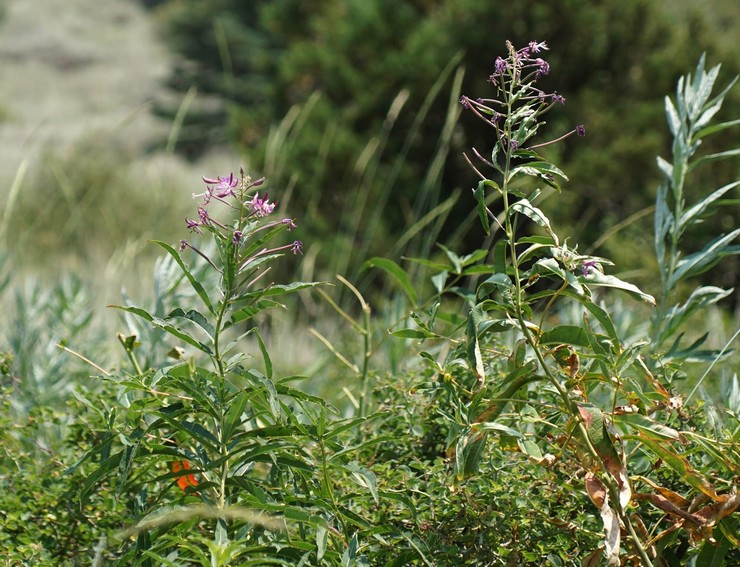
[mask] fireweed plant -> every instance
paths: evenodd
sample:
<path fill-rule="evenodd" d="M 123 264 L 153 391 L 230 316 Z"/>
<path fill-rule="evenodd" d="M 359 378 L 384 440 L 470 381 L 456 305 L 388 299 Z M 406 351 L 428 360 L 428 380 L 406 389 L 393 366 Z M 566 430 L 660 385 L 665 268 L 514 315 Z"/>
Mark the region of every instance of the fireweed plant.
<path fill-rule="evenodd" d="M 374 485 L 371 472 L 351 462 L 338 437 L 357 423 L 332 418 L 337 411 L 321 399 L 304 393 L 292 386 L 300 377 L 274 377 L 271 359 L 254 320 L 263 310 L 280 307 L 279 297 L 317 284 L 298 282 L 282 285 L 265 282 L 270 263 L 286 253 L 301 253 L 301 241 L 273 246 L 274 239 L 297 228 L 293 219 L 272 219 L 276 204 L 259 191 L 264 179 L 252 180 L 245 173 L 204 179 L 205 190 L 193 196 L 199 200 L 196 217 L 185 222 L 197 240 L 182 240 L 179 249 L 157 241 L 177 265 L 196 305 L 176 305 L 162 318 L 140 307 L 120 306 L 121 310 L 164 332 L 172 340 L 168 361 L 143 369 L 136 354 L 140 347 L 137 335 L 118 336 L 130 362 L 131 372 L 106 378 L 120 389 L 121 406 L 107 411 L 104 441 L 80 461 L 97 463 L 82 490 L 83 501 L 101 480 L 115 485 L 118 495 L 129 500 L 137 523 L 100 544 L 95 562 L 108 558 L 123 564 L 154 564 L 251 565 L 348 564 L 357 556 L 357 540 L 353 527 L 359 520 L 347 503 L 335 494 L 335 478 L 350 476 L 363 491 Z M 254 365 L 254 352 L 262 363 Z"/>
<path fill-rule="evenodd" d="M 693 546 L 704 545 L 704 559 L 719 559 L 738 538 L 731 515 L 740 502 L 732 481 L 738 470 L 717 454 L 732 447 L 716 441 L 698 445 L 674 425 L 687 420 L 681 397 L 651 372 L 649 338 L 626 344 L 602 298 L 609 289 L 624 292 L 650 310 L 656 303 L 652 296 L 606 272 L 612 263 L 604 258 L 585 255 L 558 238 L 545 213 L 536 205 L 542 184 L 558 191 L 565 174 L 541 155 L 540 149 L 574 134 L 585 135 L 583 125 L 549 141 L 537 141 L 546 114 L 566 101 L 560 94 L 543 91 L 538 85 L 551 69 L 543 58 L 547 44 L 534 42 L 519 50 L 507 41 L 507 55 L 496 58 L 489 81 L 494 93 L 490 98 L 461 97 L 461 105 L 491 127 L 494 148 L 487 157 L 474 148 L 467 160 L 480 180 L 474 193 L 478 215 L 492 245 L 462 257 L 442 246 L 447 261 L 417 260 L 419 264 L 437 270 L 432 279 L 436 291 L 431 301 L 410 314 L 415 325 L 392 332 L 402 339 L 424 339 L 431 347 L 420 355 L 439 378 L 429 389 L 450 426 L 446 445 L 462 490 L 467 479 L 479 474 L 490 442 L 496 441 L 504 451 L 515 450 L 570 485 L 592 503 L 604 530 L 603 544 L 581 559 L 584 565 L 596 565 L 603 559 L 610 565 L 628 564 L 657 565 L 669 557 L 667 549 L 681 538 Z M 688 131 L 699 122 L 704 127 L 721 105 L 722 95 L 709 102 L 711 87 L 701 66 L 693 83 L 687 78 L 680 98 L 681 118 L 669 111 L 673 133 Z M 676 219 L 688 217 L 678 191 L 674 216 L 663 208 L 656 241 L 661 262 L 668 257 L 673 264 L 661 272 L 665 295 L 688 265 L 664 251 L 663 242 L 680 229 Z M 707 445 L 718 463 L 711 478 L 693 463 Z M 399 266 L 372 259 L 368 264 L 382 267 L 405 288 L 410 287 Z M 670 183 L 683 182 L 681 144 L 676 168 L 661 165 Z M 523 233 L 527 225 L 540 227 L 536 234 Z M 659 321 L 660 343 L 667 336 Z M 672 476 L 671 486 L 660 484 Z"/>

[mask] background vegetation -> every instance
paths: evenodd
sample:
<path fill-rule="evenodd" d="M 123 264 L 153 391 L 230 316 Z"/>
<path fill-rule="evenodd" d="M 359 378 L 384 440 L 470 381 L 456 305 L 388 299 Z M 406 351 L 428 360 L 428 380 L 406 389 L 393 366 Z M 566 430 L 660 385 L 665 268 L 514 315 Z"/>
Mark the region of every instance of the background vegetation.
<path fill-rule="evenodd" d="M 461 92 L 471 92 L 491 73 L 491 47 L 508 38 L 518 44 L 545 36 L 556 49 L 551 58 L 552 76 L 547 88 L 567 94 L 568 104 L 553 120 L 554 131 L 566 131 L 568 124 L 587 123 L 590 145 L 576 156 L 571 143 L 560 146 L 553 157 L 569 171 L 571 192 L 553 199 L 554 219 L 573 239 L 592 242 L 626 269 L 640 269 L 647 260 L 639 251 L 639 236 L 649 224 L 646 216 L 613 238 L 600 238 L 627 218 L 649 212 L 658 178 L 651 156 L 668 152 L 668 139 L 659 125 L 663 112 L 659 94 L 671 91 L 686 62 L 696 60 L 702 52 L 722 62 L 730 77 L 740 70 L 727 42 L 740 17 L 730 3 L 662 3 L 649 0 L 591 2 L 576 0 L 558 2 L 418 1 L 241 2 L 224 0 L 210 3 L 181 1 L 157 2 L 156 15 L 173 50 L 181 56 L 167 82 L 182 93 L 195 85 L 204 96 L 185 121 L 179 149 L 192 156 L 225 139 L 240 144 L 252 160 L 252 166 L 267 174 L 278 186 L 292 187 L 291 200 L 309 213 L 308 224 L 326 249 L 319 258 L 342 258 L 347 265 L 327 266 L 328 270 L 353 273 L 368 254 L 388 249 L 411 226 L 460 189 L 463 195 L 435 219 L 438 231 L 454 236 L 469 209 L 466 196 L 470 175 L 461 153 L 468 147 L 483 147 L 486 129 L 465 117 L 458 122 L 450 105 Z M 728 285 L 738 277 L 736 262 L 714 277 Z M 725 164 L 707 175 L 721 177 L 737 173 L 737 164 Z M 725 230 L 737 224 L 736 214 L 730 211 L 719 220 Z M 737 140 L 735 132 L 711 143 L 723 145 Z M 326 209 L 343 211 L 329 219 L 323 213 Z M 738 104 L 738 94 L 733 94 L 728 108 Z"/>

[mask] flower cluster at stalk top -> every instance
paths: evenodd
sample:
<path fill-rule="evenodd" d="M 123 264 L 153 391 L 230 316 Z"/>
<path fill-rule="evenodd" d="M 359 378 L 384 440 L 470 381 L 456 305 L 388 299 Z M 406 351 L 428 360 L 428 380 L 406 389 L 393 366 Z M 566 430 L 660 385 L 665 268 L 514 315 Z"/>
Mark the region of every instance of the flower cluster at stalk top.
<path fill-rule="evenodd" d="M 229 238 L 235 245 L 243 242 L 247 229 L 247 235 L 278 226 L 285 226 L 289 231 L 297 227 L 293 219 L 288 218 L 256 224 L 257 220 L 270 216 L 275 210 L 277 203 L 269 200 L 268 192 L 261 195 L 257 189 L 264 184 L 265 178 L 254 180 L 244 174 L 243 168 L 238 179 L 232 172 L 227 176 L 219 176 L 215 178 L 201 177 L 206 186 L 203 192 L 193 194 L 193 198 L 200 200 L 197 209 L 197 219 L 185 218 L 186 227 L 192 232 L 203 236 L 203 229 L 225 238 Z M 230 224 L 217 219 L 209 212 L 208 207 L 215 200 L 233 210 L 236 220 Z M 293 254 L 302 253 L 303 244 L 298 240 L 288 245 L 263 251 L 263 253 L 290 249 Z M 186 240 L 181 240 L 180 249 L 190 248 L 202 255 L 204 255 Z"/>
<path fill-rule="evenodd" d="M 463 107 L 469 110 L 496 130 L 498 146 L 512 150 L 539 148 L 562 140 L 573 134 L 585 136 L 585 127 L 581 124 L 569 132 L 555 139 L 533 145 L 527 143 L 537 130 L 539 124 L 538 120 L 556 104 L 565 104 L 565 98 L 556 92 L 546 92 L 535 84 L 551 72 L 550 64 L 537 54 L 550 50 L 545 42 L 531 41 L 524 48 L 516 49 L 511 42 L 506 41 L 508 56 L 496 58 L 493 63 L 493 73 L 488 77 L 496 92 L 495 98 L 473 98 L 462 96 L 459 101 Z"/>

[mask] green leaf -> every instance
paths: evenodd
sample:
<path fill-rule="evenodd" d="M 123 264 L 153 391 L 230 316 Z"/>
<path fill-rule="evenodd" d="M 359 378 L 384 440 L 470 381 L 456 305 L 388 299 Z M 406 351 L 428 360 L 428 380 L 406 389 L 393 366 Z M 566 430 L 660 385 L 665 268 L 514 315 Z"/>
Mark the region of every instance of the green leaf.
<path fill-rule="evenodd" d="M 457 480 L 463 480 L 478 472 L 483 457 L 486 444 L 485 436 L 476 433 L 472 438 L 466 435 L 461 436 L 456 443 L 455 458 L 455 472 Z"/>
<path fill-rule="evenodd" d="M 214 327 L 202 314 L 195 310 L 190 310 L 186 313 L 180 308 L 176 308 L 167 315 L 167 319 L 178 318 L 183 318 L 194 323 L 204 331 L 212 341 L 215 332 Z"/>
<path fill-rule="evenodd" d="M 716 502 L 721 500 L 714 487 L 706 478 L 694 469 L 687 459 L 676 452 L 670 442 L 663 440 L 657 440 L 643 434 L 639 434 L 636 436 L 625 436 L 625 439 L 634 439 L 640 442 L 648 448 L 665 463 L 677 473 L 682 480 L 697 490 L 708 496 Z"/>
<path fill-rule="evenodd" d="M 509 298 L 513 292 L 514 286 L 509 276 L 504 273 L 495 273 L 480 284 L 476 292 L 476 297 L 479 301 L 497 291 L 501 293 L 505 298 Z"/>
<path fill-rule="evenodd" d="M 575 293 L 569 289 L 562 290 L 562 294 L 579 302 L 592 314 L 601 325 L 604 330 L 615 346 L 620 345 L 620 340 L 616 329 L 608 312 L 593 302 L 586 296 L 581 294 Z"/>
<path fill-rule="evenodd" d="M 693 253 L 680 260 L 677 264 L 676 269 L 669 279 L 667 285 L 668 289 L 673 289 L 682 279 L 694 276 L 702 273 L 710 268 L 720 259 L 722 255 L 738 253 L 738 249 L 734 247 L 730 247 L 730 243 L 740 236 L 740 228 L 726 235 L 719 236 L 709 243 L 705 248 L 698 252 Z"/>
<path fill-rule="evenodd" d="M 691 171 L 701 165 L 740 156 L 740 148 L 736 148 L 734 149 L 703 156 L 693 161 L 687 170 Z"/>
<path fill-rule="evenodd" d="M 479 341 L 478 328 L 483 318 L 484 314 L 480 306 L 477 305 L 470 309 L 466 333 L 467 337 L 467 346 L 466 350 L 468 359 L 471 364 L 472 369 L 479 383 L 482 384 L 485 382 L 485 374 Z"/>
<path fill-rule="evenodd" d="M 475 427 L 476 430 L 493 431 L 503 433 L 509 436 L 519 439 L 523 439 L 524 437 L 522 433 L 512 428 L 499 423 L 487 421 L 478 423 Z"/>
<path fill-rule="evenodd" d="M 361 486 L 369 490 L 376 504 L 379 504 L 379 498 L 377 486 L 377 479 L 375 474 L 370 470 L 365 467 L 362 467 L 354 463 L 350 463 L 345 466 L 352 474 L 356 482 Z"/>
<path fill-rule="evenodd" d="M 153 316 L 145 310 L 137 307 L 113 306 L 118 309 L 134 314 L 149 322 L 174 336 L 195 347 L 208 355 L 212 354 L 210 347 L 198 341 L 185 331 L 174 326 L 159 318 Z"/>
<path fill-rule="evenodd" d="M 323 285 L 326 285 L 326 282 L 293 282 L 289 284 L 273 284 L 264 290 L 262 294 L 263 297 L 272 297 L 284 295 L 311 288 Z"/>
<path fill-rule="evenodd" d="M 693 313 L 725 298 L 732 294 L 733 290 L 726 290 L 713 286 L 702 286 L 693 290 L 690 295 L 684 303 L 678 306 L 674 306 L 667 310 L 659 326 L 657 335 L 653 337 L 655 346 L 660 346 L 664 340 L 675 333 L 687 320 Z"/>
<path fill-rule="evenodd" d="M 542 344 L 565 344 L 586 347 L 590 347 L 589 333 L 587 329 L 581 326 L 571 325 L 560 325 L 552 329 L 544 332 L 540 335 L 539 342 Z"/>
<path fill-rule="evenodd" d="M 568 177 L 557 167 L 551 163 L 544 161 L 531 161 L 524 164 L 526 167 L 531 168 L 542 174 L 546 175 L 550 175 L 557 176 L 566 181 L 568 180 Z"/>
<path fill-rule="evenodd" d="M 215 315 L 215 311 L 210 301 L 208 294 L 201 284 L 195 278 L 190 271 L 185 265 L 179 253 L 170 245 L 162 241 L 154 240 L 153 243 L 161 247 L 171 255 L 180 267 L 194 289 L 210 312 Z"/>
<path fill-rule="evenodd" d="M 276 301 L 266 300 L 260 300 L 253 304 L 248 305 L 231 313 L 230 320 L 224 325 L 224 329 L 227 329 L 234 325 L 246 320 L 251 319 L 259 313 L 265 310 L 280 307 L 284 305 Z"/>
<path fill-rule="evenodd" d="M 529 438 L 519 437 L 517 439 L 517 443 L 522 452 L 532 459 L 536 462 L 540 462 L 544 459 L 541 451 L 538 445 L 534 441 Z"/>
<path fill-rule="evenodd" d="M 683 231 L 693 219 L 699 219 L 704 213 L 709 205 L 720 199 L 723 195 L 732 189 L 740 185 L 740 181 L 736 181 L 720 188 L 713 192 L 708 196 L 685 211 L 681 216 L 678 223 L 679 229 Z"/>
<path fill-rule="evenodd" d="M 663 439 L 674 440 L 683 440 L 683 436 L 676 430 L 660 423 L 647 416 L 635 413 L 627 413 L 623 414 L 616 414 L 613 417 L 615 423 L 624 425 L 637 430 L 650 437 L 657 440 Z"/>
<path fill-rule="evenodd" d="M 323 526 L 317 526 L 316 531 L 317 558 L 317 562 L 322 560 L 326 552 L 328 537 L 328 530 Z"/>
<path fill-rule="evenodd" d="M 478 215 L 486 235 L 490 234 L 490 225 L 489 212 L 485 200 L 486 196 L 485 189 L 485 181 L 480 181 L 474 191 L 474 199 L 475 197 Z"/>
<path fill-rule="evenodd" d="M 695 135 L 695 139 L 700 139 L 707 136 L 718 132 L 735 126 L 740 125 L 740 119 L 736 119 L 734 120 L 728 121 L 720 123 L 705 127 L 698 131 Z"/>
<path fill-rule="evenodd" d="M 224 421 L 223 438 L 228 442 L 231 438 L 237 427 L 241 425 L 242 421 L 242 417 L 249 401 L 250 397 L 246 391 L 240 391 L 228 402 L 228 409 Z"/>
<path fill-rule="evenodd" d="M 398 264 L 391 260 L 379 257 L 373 257 L 362 264 L 361 271 L 371 268 L 378 268 L 384 271 L 394 279 L 400 286 L 413 306 L 417 306 L 417 294 L 407 274 Z"/>
<path fill-rule="evenodd" d="M 590 285 L 609 287 L 621 290 L 652 305 L 656 305 L 654 297 L 640 290 L 637 286 L 623 281 L 614 276 L 603 274 L 597 270 L 592 270 L 590 274 L 579 278 L 582 281 Z"/>
<path fill-rule="evenodd" d="M 545 229 L 556 244 L 559 240 L 551 228 L 549 220 L 540 209 L 534 206 L 526 199 L 522 199 L 511 206 L 511 209 L 527 217 L 534 222 Z"/>
<path fill-rule="evenodd" d="M 572 273 L 562 268 L 554 258 L 549 257 L 538 260 L 534 265 L 532 270 L 532 274 L 551 274 L 556 276 L 563 281 L 568 283 L 568 284 L 577 294 L 582 295 L 586 293 L 586 291 L 582 285 L 579 277 Z"/>
<path fill-rule="evenodd" d="M 404 339 L 427 339 L 442 338 L 438 334 L 431 332 L 419 329 L 408 329 L 401 329 L 390 333 L 393 337 Z"/>
<path fill-rule="evenodd" d="M 97 469 L 87 476 L 79 492 L 79 497 L 82 502 L 85 503 L 90 492 L 99 481 L 119 466 L 123 452 L 119 452 L 110 456 L 102 461 Z"/>
<path fill-rule="evenodd" d="M 254 335 L 256 336 L 258 343 L 260 351 L 262 355 L 265 366 L 265 373 L 268 379 L 272 381 L 273 375 L 273 368 L 271 358 L 268 351 L 266 346 L 260 334 L 258 329 L 255 329 Z"/>
<path fill-rule="evenodd" d="M 437 246 L 443 251 L 450 261 L 453 268 L 453 274 L 459 275 L 462 271 L 463 267 L 463 263 L 461 258 L 455 253 L 450 250 L 442 244 L 438 243 Z"/>

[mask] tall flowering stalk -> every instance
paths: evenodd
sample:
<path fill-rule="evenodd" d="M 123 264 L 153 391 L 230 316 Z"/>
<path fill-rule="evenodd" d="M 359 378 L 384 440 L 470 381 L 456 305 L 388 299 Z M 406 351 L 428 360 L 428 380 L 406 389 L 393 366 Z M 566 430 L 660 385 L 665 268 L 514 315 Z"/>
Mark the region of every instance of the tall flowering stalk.
<path fill-rule="evenodd" d="M 461 480 L 476 473 L 484 457 L 487 439 L 499 431 L 509 449 L 513 438 L 521 451 L 538 465 L 568 470 L 583 469 L 581 488 L 596 506 L 604 527 L 604 542 L 589 560 L 605 555 L 610 566 L 619 564 L 623 531 L 633 553 L 645 565 L 651 565 L 650 550 L 631 517 L 632 489 L 626 462 L 627 448 L 617 432 L 627 408 L 641 415 L 642 424 L 650 423 L 656 397 L 669 407 L 670 394 L 656 383 L 639 357 L 643 343 L 624 346 L 608 312 L 595 298 L 593 288 L 617 288 L 653 306 L 655 300 L 635 286 L 605 273 L 609 260 L 585 255 L 559 239 L 545 213 L 536 205 L 543 185 L 560 191 L 560 183 L 568 177 L 539 153 L 540 149 L 575 135 L 586 135 L 582 125 L 542 141 L 543 117 L 566 101 L 562 95 L 539 87 L 552 68 L 543 57 L 548 45 L 534 41 L 519 50 L 507 41 L 507 55 L 495 59 L 489 80 L 494 94 L 487 98 L 460 97 L 461 105 L 491 127 L 494 145 L 489 157 L 474 148 L 466 158 L 479 180 L 473 193 L 479 218 L 492 243 L 491 248 L 460 256 L 445 248 L 450 265 L 432 278 L 438 293 L 429 314 L 414 314 L 415 328 L 395 331 L 400 337 L 438 339 L 448 334 L 441 324 L 456 320 L 456 315 L 441 316 L 438 311 L 450 302 L 442 296 L 458 296 L 466 311 L 465 338 L 450 336 L 452 348 L 439 362 L 424 352 L 424 357 L 441 377 L 439 385 L 452 406 L 444 415 L 454 418 L 448 438 L 448 453 L 453 457 L 456 476 Z M 559 305 L 568 304 L 580 320 L 559 322 Z M 538 234 L 522 234 L 523 220 L 539 227 Z M 527 403 L 533 396 L 542 399 L 537 406 Z M 497 212 L 490 210 L 494 203 L 502 208 Z M 663 436 L 670 430 L 655 428 Z M 508 355 L 503 362 L 500 353 L 508 351 Z M 500 423 L 513 415 L 513 422 Z M 517 409 L 527 412 L 517 418 Z M 541 407 L 536 418 L 531 413 Z"/>
<path fill-rule="evenodd" d="M 273 363 L 253 318 L 264 310 L 282 306 L 279 297 L 317 284 L 309 283 L 274 284 L 267 280 L 270 263 L 287 253 L 301 254 L 301 241 L 272 244 L 280 235 L 297 228 L 293 218 L 274 218 L 276 205 L 262 189 L 264 179 L 252 180 L 241 171 L 239 176 L 203 177 L 204 189 L 192 196 L 198 201 L 194 217 L 185 221 L 194 237 L 180 242 L 179 250 L 163 242 L 156 242 L 174 261 L 193 290 L 197 305 L 173 307 L 165 317 L 135 306 L 118 307 L 163 331 L 174 344 L 168 355 L 176 360 L 143 369 L 137 358 L 137 336 L 120 337 L 134 370 L 117 379 L 129 404 L 122 424 L 116 411 L 111 415 L 108 436 L 96 453 L 102 456 L 99 468 L 89 476 L 87 491 L 100 477 L 115 476 L 120 492 L 137 492 L 138 523 L 120 535 L 122 557 L 134 562 L 143 556 L 195 558 L 209 550 L 211 565 L 228 565 L 240 557 L 273 558 L 278 555 L 316 557 L 316 530 L 324 534 L 320 555 L 341 553 L 348 540 L 333 525 L 340 517 L 329 476 L 344 465 L 343 459 L 327 460 L 324 437 L 334 435 L 328 415 L 333 407 L 290 386 L 295 377 L 279 379 L 273 375 Z M 245 340 L 249 335 L 262 360 L 262 370 L 248 363 L 253 357 Z M 187 253 L 201 266 L 197 272 L 186 258 Z M 301 524 L 296 534 L 285 518 Z M 311 453 L 310 446 L 323 447 L 319 454 Z M 328 532 L 337 541 L 327 547 Z"/>
<path fill-rule="evenodd" d="M 589 384 L 584 377 L 597 369 L 618 381 L 622 369 L 615 364 L 624 351 L 609 316 L 593 299 L 589 287 L 602 285 L 621 288 L 652 304 L 655 300 L 632 285 L 601 272 L 608 260 L 583 256 L 559 241 L 545 214 L 533 204 L 541 191 L 535 189 L 527 195 L 517 188 L 520 181 L 529 178 L 559 190 L 559 180 L 568 180 L 564 173 L 537 153 L 538 149 L 559 142 L 572 135 L 585 136 L 585 127 L 581 124 L 564 134 L 543 142 L 533 140 L 544 123 L 543 116 L 566 101 L 562 95 L 540 89 L 537 82 L 550 72 L 550 65 L 538 55 L 548 49 L 547 44 L 533 41 L 519 50 L 507 41 L 507 57 L 497 57 L 489 80 L 495 91 L 494 97 L 474 100 L 463 96 L 462 105 L 491 125 L 496 135 L 490 161 L 474 150 L 477 162 L 497 172 L 500 182 L 488 178 L 470 157 L 466 158 L 480 179 L 475 195 L 483 227 L 489 232 L 492 219 L 503 231 L 503 237 L 494 247 L 493 274 L 477 288 L 468 323 L 468 350 L 473 371 L 481 388 L 486 380 L 481 344 L 487 327 L 486 312 L 503 313 L 505 319 L 495 316 L 499 324 L 508 323 L 527 348 L 520 354 L 523 364 L 514 370 L 497 397 L 471 420 L 475 424 L 490 422 L 500 416 L 504 405 L 499 398 L 510 398 L 530 384 L 541 382 L 554 390 L 559 398 L 564 431 L 568 431 L 577 458 L 586 469 L 585 490 L 600 512 L 605 531 L 604 552 L 610 565 L 619 563 L 621 529 L 626 529 L 637 554 L 646 565 L 652 564 L 627 510 L 632 495 L 624 459 L 624 449 L 610 431 L 609 418 L 591 401 Z M 574 300 L 583 306 L 582 326 L 559 325 L 550 329 L 542 328 L 556 300 Z M 460 445 L 458 460 L 468 461 L 480 451 L 481 435 L 480 425 L 473 425 L 470 437 Z M 518 222 L 522 216 L 544 228 L 546 237 L 519 237 Z M 498 192 L 503 204 L 502 223 L 486 206 L 486 189 Z M 595 332 L 588 317 L 596 318 L 608 338 L 606 343 L 588 335 Z M 554 464 L 556 451 L 543 456 L 539 450 L 533 450 L 533 457 L 546 465 Z M 616 390 L 609 399 L 615 406 L 620 395 Z M 542 289 L 541 279 L 551 281 Z M 522 442 L 525 451 L 532 446 Z M 542 311 L 534 318 L 536 307 Z"/>

